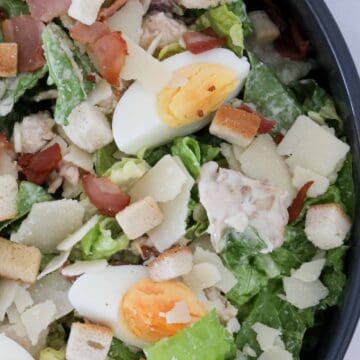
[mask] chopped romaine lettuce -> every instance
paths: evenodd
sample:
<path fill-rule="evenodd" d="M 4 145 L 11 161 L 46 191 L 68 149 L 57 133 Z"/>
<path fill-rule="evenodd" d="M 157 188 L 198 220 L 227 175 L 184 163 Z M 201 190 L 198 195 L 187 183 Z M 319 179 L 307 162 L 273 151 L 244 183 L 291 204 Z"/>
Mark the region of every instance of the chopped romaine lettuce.
<path fill-rule="evenodd" d="M 21 0 L 0 0 L 0 8 L 4 10 L 5 10 L 6 13 L 8 17 L 16 16 L 20 15 L 24 15 L 29 13 L 29 9 L 27 4 L 25 1 Z"/>
<path fill-rule="evenodd" d="M 158 58 L 159 60 L 163 60 L 171 56 L 181 53 L 182 52 L 186 50 L 177 42 L 174 42 L 163 47 L 160 51 L 158 55 Z"/>
<path fill-rule="evenodd" d="M 39 360 L 65 360 L 65 349 L 56 350 L 52 348 L 46 348 L 42 350 L 39 355 Z"/>
<path fill-rule="evenodd" d="M 51 23 L 46 26 L 42 34 L 43 44 L 45 56 L 49 69 L 50 76 L 57 86 L 58 92 L 58 96 L 55 109 L 55 120 L 61 124 L 67 124 L 67 119 L 72 110 L 83 101 L 86 99 L 88 93 L 92 90 L 94 84 L 87 76 L 93 72 L 92 64 L 86 55 L 81 53 L 79 49 L 74 44 L 63 30 L 57 24 Z"/>
<path fill-rule="evenodd" d="M 203 206 L 199 202 L 198 197 L 196 197 L 196 200 L 192 197 L 189 202 L 189 213 L 187 223 L 187 229 L 186 238 L 193 240 L 199 238 L 205 234 L 208 227 L 209 223 L 207 216 L 206 211 Z"/>
<path fill-rule="evenodd" d="M 244 35 L 243 26 L 240 17 L 238 16 L 225 5 L 222 5 L 215 8 L 211 8 L 208 10 L 197 20 L 196 25 L 199 30 L 202 30 L 210 27 L 221 37 L 225 37 L 227 40 L 227 46 L 239 56 L 242 56 L 244 48 Z"/>
<path fill-rule="evenodd" d="M 112 182 L 116 184 L 124 190 L 128 189 L 148 171 L 150 167 L 145 161 L 140 159 L 134 158 L 123 158 L 122 160 L 115 163 L 105 172 L 104 176 L 108 177 Z"/>
<path fill-rule="evenodd" d="M 244 97 L 244 101 L 256 105 L 256 110 L 264 116 L 274 120 L 276 120 L 275 132 L 289 129 L 299 115 L 303 113 L 302 109 L 300 105 L 289 90 L 284 86 L 269 67 L 257 59 L 253 54 L 249 53 L 249 57 L 252 67 L 249 75 L 246 81 Z"/>
<path fill-rule="evenodd" d="M 137 360 L 141 358 L 142 353 L 138 351 L 133 351 L 126 346 L 125 347 L 124 343 L 119 340 L 115 338 L 113 338 L 112 342 L 108 356 L 107 360 Z"/>
<path fill-rule="evenodd" d="M 220 323 L 215 312 L 212 312 L 189 327 L 185 328 L 174 336 L 164 339 L 145 349 L 146 358 L 149 360 L 170 360 L 174 359 L 181 360 L 197 359 L 218 360 L 233 359 L 235 355 L 235 348 L 232 336 Z"/>
<path fill-rule="evenodd" d="M 122 232 L 115 219 L 113 218 L 101 217 L 99 221 L 95 227 L 87 233 L 85 237 L 80 242 L 77 248 L 80 249 L 82 259 L 85 260 L 108 259 L 118 252 L 127 248 L 129 243 L 129 239 Z"/>
<path fill-rule="evenodd" d="M 241 21 L 243 26 L 244 36 L 247 36 L 252 33 L 253 29 L 252 21 L 248 15 L 247 11 L 246 6 L 243 0 L 237 0 L 237 1 L 227 4 L 228 7 L 230 11 L 231 11 L 240 18 Z"/>
<path fill-rule="evenodd" d="M 8 78 L 0 80 L 0 116 L 5 116 L 9 114 L 13 109 L 15 104 L 26 91 L 32 88 L 37 84 L 39 80 L 45 76 L 47 72 L 47 68 L 45 65 L 43 68 L 34 72 L 30 73 L 19 73 L 16 77 L 12 78 Z"/>
<path fill-rule="evenodd" d="M 118 151 L 116 144 L 114 142 L 98 150 L 95 154 L 95 170 L 97 175 L 99 176 L 103 176 L 106 171 L 114 164 L 118 161 L 114 156 Z"/>
<path fill-rule="evenodd" d="M 0 223 L 0 231 L 1 231 L 11 224 L 18 220 L 22 218 L 29 213 L 33 205 L 37 203 L 51 200 L 51 197 L 42 187 L 26 181 L 22 181 L 20 184 L 19 189 L 17 196 L 17 215 L 15 218 L 5 222 Z"/>

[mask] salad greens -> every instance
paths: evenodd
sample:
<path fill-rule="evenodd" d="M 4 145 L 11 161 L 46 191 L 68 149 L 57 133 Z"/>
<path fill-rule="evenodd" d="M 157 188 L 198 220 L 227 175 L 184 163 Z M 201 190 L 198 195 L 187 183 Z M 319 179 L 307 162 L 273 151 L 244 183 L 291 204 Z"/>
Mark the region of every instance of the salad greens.
<path fill-rule="evenodd" d="M 45 348 L 45 349 L 41 351 L 39 356 L 39 360 L 65 360 L 65 349 L 56 350 L 51 348 Z"/>
<path fill-rule="evenodd" d="M 125 347 L 124 343 L 119 340 L 115 338 L 113 338 L 112 342 L 108 356 L 108 360 L 138 360 L 140 359 L 142 355 L 140 351 L 133 351 L 126 346 Z"/>
<path fill-rule="evenodd" d="M 114 156 L 118 151 L 118 150 L 115 143 L 110 143 L 110 144 L 98 150 L 95 154 L 95 170 L 97 175 L 100 176 L 104 175 L 105 172 L 114 164 L 118 161 Z"/>
<path fill-rule="evenodd" d="M 4 10 L 9 17 L 23 15 L 28 14 L 29 12 L 28 6 L 26 2 L 22 0 L 0 0 L 0 8 Z"/>
<path fill-rule="evenodd" d="M 93 66 L 87 56 L 81 53 L 74 43 L 70 39 L 62 28 L 54 23 L 49 23 L 42 34 L 44 51 L 51 78 L 57 86 L 58 92 L 58 96 L 56 104 L 54 116 L 56 121 L 61 124 L 67 124 L 67 119 L 73 109 L 87 98 L 87 94 L 94 88 L 94 83 L 90 81 L 88 76 L 94 71 Z"/>
<path fill-rule="evenodd" d="M 180 360 L 196 359 L 221 360 L 232 359 L 235 355 L 235 346 L 231 335 L 224 328 L 219 321 L 214 311 L 202 318 L 197 322 L 189 327 L 184 329 L 180 332 L 170 338 L 164 339 L 145 349 L 146 359 L 153 360 L 165 360 L 173 358 Z"/>

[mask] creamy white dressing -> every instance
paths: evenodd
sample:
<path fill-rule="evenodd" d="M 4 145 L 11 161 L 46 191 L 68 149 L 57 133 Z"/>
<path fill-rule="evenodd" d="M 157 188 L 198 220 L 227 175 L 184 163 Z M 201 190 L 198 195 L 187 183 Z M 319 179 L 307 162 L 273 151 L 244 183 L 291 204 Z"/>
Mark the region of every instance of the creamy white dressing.
<path fill-rule="evenodd" d="M 271 251 L 283 244 L 285 227 L 288 222 L 288 215 L 286 201 L 288 196 L 287 192 L 266 182 L 257 181 L 249 178 L 237 171 L 219 168 L 216 162 L 209 162 L 202 167 L 199 185 L 200 202 L 206 209 L 210 224 L 208 231 L 211 236 L 213 246 L 217 252 L 221 251 L 224 245 L 221 240 L 226 229 L 231 227 L 240 232 L 244 231 L 247 225 L 252 226 L 258 233 L 262 240 L 266 243 L 268 247 L 267 251 Z"/>

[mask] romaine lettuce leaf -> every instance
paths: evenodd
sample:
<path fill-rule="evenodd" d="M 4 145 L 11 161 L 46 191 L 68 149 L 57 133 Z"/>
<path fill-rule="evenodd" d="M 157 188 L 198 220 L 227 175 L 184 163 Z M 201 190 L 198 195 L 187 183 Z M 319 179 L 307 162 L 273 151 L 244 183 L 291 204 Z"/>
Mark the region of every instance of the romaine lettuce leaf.
<path fill-rule="evenodd" d="M 39 355 L 39 360 L 65 360 L 65 349 L 56 350 L 51 348 L 46 348 L 42 350 Z"/>
<path fill-rule="evenodd" d="M 142 357 L 142 353 L 138 351 L 132 351 L 119 340 L 115 338 L 113 338 L 112 342 L 107 359 L 108 360 L 138 360 Z"/>
<path fill-rule="evenodd" d="M 242 56 L 244 48 L 244 35 L 243 26 L 240 17 L 238 16 L 227 7 L 227 5 L 222 5 L 217 7 L 208 9 L 196 22 L 196 26 L 198 30 L 202 30 L 210 27 L 221 37 L 225 37 L 227 40 L 227 46 L 239 56 Z"/>
<path fill-rule="evenodd" d="M 252 68 L 246 82 L 244 96 L 244 101 L 255 105 L 258 112 L 264 116 L 274 120 L 276 120 L 275 132 L 289 129 L 299 115 L 300 115 L 304 112 L 290 90 L 284 86 L 271 69 L 252 54 L 248 53 Z"/>
<path fill-rule="evenodd" d="M 62 28 L 53 23 L 49 23 L 46 27 L 42 34 L 44 52 L 49 69 L 50 76 L 57 86 L 58 92 L 58 96 L 56 104 L 54 117 L 56 121 L 61 124 L 67 124 L 67 119 L 72 110 L 83 101 L 86 99 L 88 93 L 92 90 L 94 83 L 90 81 L 88 77 L 93 71 L 93 67 L 87 55 L 83 54 L 79 50 L 70 39 Z"/>
<path fill-rule="evenodd" d="M 118 161 L 114 156 L 118 151 L 116 144 L 113 142 L 98 150 L 95 154 L 95 170 L 97 175 L 102 177 L 104 173 L 114 164 Z"/>
<path fill-rule="evenodd" d="M 17 215 L 15 218 L 5 222 L 0 223 L 0 231 L 4 230 L 7 227 L 11 224 L 21 219 L 30 212 L 32 206 L 36 203 L 48 201 L 52 199 L 50 195 L 42 187 L 26 181 L 22 181 L 20 184 L 17 196 Z"/>
<path fill-rule="evenodd" d="M 124 190 L 128 189 L 147 172 L 150 168 L 148 164 L 143 160 L 136 158 L 123 158 L 122 160 L 115 163 L 104 173 L 104 176 L 108 177 L 112 182 L 116 184 Z"/>
<path fill-rule="evenodd" d="M 242 23 L 243 27 L 244 35 L 245 37 L 252 33 L 253 29 L 252 21 L 251 20 L 247 13 L 246 5 L 245 4 L 243 0 L 237 0 L 237 1 L 227 4 L 229 10 L 233 12 L 236 16 L 238 16 Z"/>
<path fill-rule="evenodd" d="M 21 0 L 0 0 L 0 8 L 4 10 L 8 17 L 16 16 L 20 15 L 24 15 L 29 13 L 29 9 L 27 4 L 25 1 Z"/>
<path fill-rule="evenodd" d="M 200 203 L 196 193 L 196 201 L 194 198 L 194 194 L 192 194 L 192 197 L 189 202 L 189 213 L 187 221 L 187 227 L 186 238 L 193 240 L 199 238 L 205 234 L 209 225 L 209 222 L 207 216 L 206 211 Z"/>
<path fill-rule="evenodd" d="M 178 43 L 180 42 L 173 42 L 163 47 L 160 51 L 158 55 L 158 58 L 160 61 L 165 59 L 169 57 L 180 53 L 185 51 L 185 49 Z"/>
<path fill-rule="evenodd" d="M 221 324 L 214 311 L 213 311 L 189 327 L 184 329 L 172 337 L 166 338 L 145 349 L 145 355 L 148 360 L 184 360 L 195 359 L 220 360 L 233 359 L 235 356 L 235 347 L 232 336 Z"/>
<path fill-rule="evenodd" d="M 115 219 L 113 218 L 101 217 L 96 226 L 85 235 L 85 236 L 80 242 L 76 250 L 80 250 L 82 259 L 85 260 L 108 259 L 118 252 L 127 248 L 129 243 L 129 239 L 122 232 Z"/>

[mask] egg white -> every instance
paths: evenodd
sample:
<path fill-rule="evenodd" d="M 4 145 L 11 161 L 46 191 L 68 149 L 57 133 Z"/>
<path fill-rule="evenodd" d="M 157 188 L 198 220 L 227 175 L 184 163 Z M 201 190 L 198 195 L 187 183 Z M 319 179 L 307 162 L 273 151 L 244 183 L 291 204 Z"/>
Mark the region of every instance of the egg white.
<path fill-rule="evenodd" d="M 0 359 L 7 360 L 34 360 L 34 358 L 22 347 L 17 343 L 3 334 L 0 334 Z"/>
<path fill-rule="evenodd" d="M 80 277 L 72 286 L 69 292 L 69 298 L 70 302 L 80 315 L 93 322 L 105 325 L 112 329 L 115 337 L 129 345 L 142 348 L 148 344 L 135 336 L 126 325 L 120 310 L 120 306 L 122 298 L 130 287 L 139 281 L 149 277 L 146 267 L 138 265 L 124 265 L 120 266 L 110 266 L 103 270 L 93 273 L 87 273 Z"/>
<path fill-rule="evenodd" d="M 134 82 L 121 98 L 116 108 L 113 119 L 113 133 L 115 141 L 119 149 L 125 153 L 134 155 L 144 148 L 157 146 L 167 142 L 178 136 L 184 136 L 195 132 L 208 124 L 211 119 L 211 116 L 206 117 L 202 120 L 186 126 L 177 128 L 172 128 L 168 126 L 161 120 L 157 107 L 157 94 L 146 91 L 139 81 Z M 234 71 L 238 82 L 236 89 L 230 94 L 227 100 L 231 100 L 237 96 L 241 89 L 250 70 L 250 65 L 245 57 L 241 58 L 237 57 L 233 52 L 227 49 L 218 48 L 196 55 L 186 52 L 175 55 L 161 62 L 173 73 L 178 70 L 186 66 L 193 64 L 204 63 L 219 64 L 225 66 Z"/>

